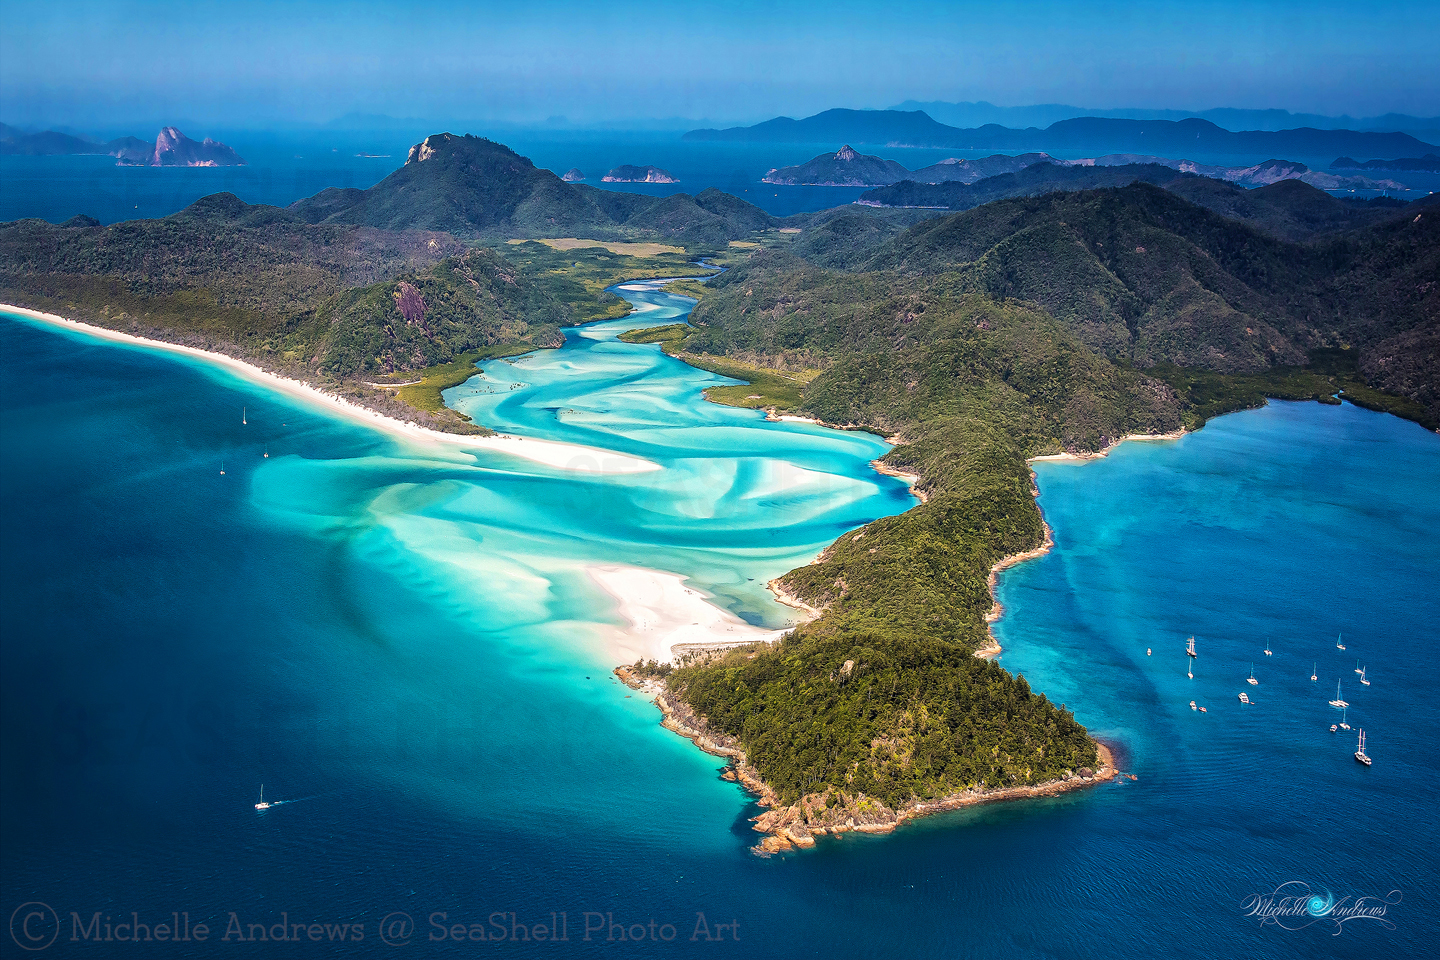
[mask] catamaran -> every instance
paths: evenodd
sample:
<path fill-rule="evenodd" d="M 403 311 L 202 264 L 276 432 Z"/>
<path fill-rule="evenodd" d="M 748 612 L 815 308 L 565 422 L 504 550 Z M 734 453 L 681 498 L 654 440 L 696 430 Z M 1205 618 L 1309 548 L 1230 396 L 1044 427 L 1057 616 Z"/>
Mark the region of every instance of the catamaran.
<path fill-rule="evenodd" d="M 1360 680 L 1361 684 L 1367 686 L 1371 685 L 1369 681 L 1366 676 L 1366 668 L 1362 668 L 1360 672 Z"/>
<path fill-rule="evenodd" d="M 1341 698 L 1341 687 L 1340 680 L 1337 678 L 1337 691 L 1336 698 L 1330 701 L 1329 702 L 1332 707 L 1341 708 L 1348 707 L 1348 703 Z"/>
<path fill-rule="evenodd" d="M 1195 639 L 1193 635 L 1188 639 L 1187 652 L 1188 656 L 1194 658 L 1198 656 L 1195 647 Z"/>
<path fill-rule="evenodd" d="M 1342 708 L 1342 719 L 1339 724 L 1340 729 L 1347 730 L 1351 729 L 1351 726 L 1347 723 L 1348 713 L 1348 708 Z"/>
<path fill-rule="evenodd" d="M 1267 640 L 1267 645 L 1263 653 L 1267 656 L 1273 655 Z"/>
<path fill-rule="evenodd" d="M 1371 765 L 1372 761 L 1365 751 L 1365 734 L 1362 728 L 1359 732 L 1359 737 L 1357 749 L 1354 755 L 1357 761 L 1367 766 Z"/>
<path fill-rule="evenodd" d="M 1258 685 L 1258 680 L 1254 677 L 1253 672 L 1253 663 L 1250 677 L 1248 678 L 1248 682 L 1252 685 Z"/>
<path fill-rule="evenodd" d="M 272 806 L 273 804 L 264 800 L 263 789 L 263 785 L 261 783 L 259 801 L 253 806 L 257 810 L 265 810 Z"/>

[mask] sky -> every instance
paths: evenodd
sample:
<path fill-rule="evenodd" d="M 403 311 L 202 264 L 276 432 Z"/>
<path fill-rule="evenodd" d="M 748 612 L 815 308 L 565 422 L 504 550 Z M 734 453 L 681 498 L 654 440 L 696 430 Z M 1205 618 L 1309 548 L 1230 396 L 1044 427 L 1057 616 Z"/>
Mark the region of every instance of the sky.
<path fill-rule="evenodd" d="M 0 4 L 0 122 L 96 128 L 182 118 L 227 126 L 322 123 L 350 113 L 536 123 L 560 115 L 577 124 L 670 116 L 736 123 L 810 114 L 832 107 L 880 108 L 906 100 L 985 100 L 1005 106 L 1058 102 L 1096 108 L 1278 108 L 1331 115 L 1440 114 L 1440 20 L 1430 3 L 1231 0 L 1155 0 L 1145 3 L 1037 0 L 1024 3 L 913 2 L 906 0 L 705 3 L 428 0 L 424 3 L 200 0 L 3 0 Z"/>

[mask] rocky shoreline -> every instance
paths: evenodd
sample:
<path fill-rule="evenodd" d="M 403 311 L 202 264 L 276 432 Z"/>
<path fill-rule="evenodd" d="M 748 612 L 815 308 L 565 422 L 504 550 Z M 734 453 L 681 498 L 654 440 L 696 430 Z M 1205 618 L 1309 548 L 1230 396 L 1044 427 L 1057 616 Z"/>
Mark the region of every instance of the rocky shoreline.
<path fill-rule="evenodd" d="M 637 674 L 631 667 L 621 666 L 613 672 L 626 685 L 650 696 L 662 713 L 662 726 L 692 741 L 701 750 L 731 761 L 724 776 L 744 786 L 767 811 L 754 819 L 754 830 L 767 835 L 751 849 L 762 856 L 816 845 L 816 837 L 849 833 L 887 834 L 912 819 L 976 805 L 1007 800 L 1053 796 L 1103 783 L 1120 776 L 1112 751 L 1098 741 L 1099 768 L 1082 768 L 1061 779 L 1034 785 L 997 788 L 975 788 L 933 800 L 911 800 L 897 809 L 862 794 L 847 794 L 831 789 L 804 797 L 795 804 L 784 805 L 751 764 L 737 739 L 714 729 L 660 679 Z"/>

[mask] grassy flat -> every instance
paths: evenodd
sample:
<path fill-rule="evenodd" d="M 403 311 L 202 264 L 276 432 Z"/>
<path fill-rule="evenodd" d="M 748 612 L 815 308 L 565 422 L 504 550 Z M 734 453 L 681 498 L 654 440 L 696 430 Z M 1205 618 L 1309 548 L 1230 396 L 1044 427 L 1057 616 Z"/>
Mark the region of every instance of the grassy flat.
<path fill-rule="evenodd" d="M 646 258 L 656 257 L 666 254 L 685 254 L 684 247 L 653 242 L 628 242 L 608 241 L 574 238 L 546 238 L 533 241 L 513 239 L 506 242 L 512 245 L 528 242 L 538 242 L 558 251 L 567 251 L 590 248 L 600 248 L 617 255 Z"/>
<path fill-rule="evenodd" d="M 395 391 L 398 399 L 418 409 L 442 416 L 449 414 L 466 421 L 470 419 L 445 406 L 442 395 L 443 390 L 462 384 L 478 372 L 476 365 L 479 361 L 523 354 L 537 349 L 534 344 L 514 342 L 468 351 L 450 362 L 429 367 L 406 375 L 407 379 L 419 381 L 398 386 Z"/>

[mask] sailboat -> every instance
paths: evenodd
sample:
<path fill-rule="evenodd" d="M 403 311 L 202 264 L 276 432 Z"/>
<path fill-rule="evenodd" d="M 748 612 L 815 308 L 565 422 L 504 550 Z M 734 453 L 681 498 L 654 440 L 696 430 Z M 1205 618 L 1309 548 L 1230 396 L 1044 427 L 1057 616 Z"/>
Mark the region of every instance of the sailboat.
<path fill-rule="evenodd" d="M 1341 689 L 1340 680 L 1337 678 L 1337 691 L 1336 698 L 1330 701 L 1329 702 L 1332 707 L 1343 708 L 1348 707 L 1348 703 L 1341 698 Z"/>
<path fill-rule="evenodd" d="M 1360 662 L 1357 658 L 1357 665 L 1354 672 L 1358 674 L 1364 674 L 1360 664 Z"/>
<path fill-rule="evenodd" d="M 257 810 L 264 810 L 274 805 L 270 802 L 265 801 L 263 793 L 263 785 L 261 783 L 259 801 L 253 806 Z"/>
<path fill-rule="evenodd" d="M 1267 656 L 1273 655 L 1267 640 L 1267 645 L 1263 653 Z"/>
<path fill-rule="evenodd" d="M 1198 656 L 1195 647 L 1195 639 L 1193 635 L 1188 639 L 1187 652 L 1188 656 L 1194 658 Z"/>
<path fill-rule="evenodd" d="M 242 407 L 242 425 L 248 425 L 247 412 L 247 408 Z"/>
<path fill-rule="evenodd" d="M 220 475 L 225 475 L 224 465 L 223 464 L 223 460 L 221 461 L 220 470 Z"/>
<path fill-rule="evenodd" d="M 1187 677 L 1193 680 L 1193 661 L 1187 661 Z"/>
<path fill-rule="evenodd" d="M 1372 761 L 1365 751 L 1365 734 L 1362 728 L 1359 732 L 1359 737 L 1357 749 L 1354 755 L 1357 761 L 1367 766 L 1371 765 Z"/>
<path fill-rule="evenodd" d="M 1250 677 L 1248 678 L 1248 682 L 1252 685 L 1258 685 L 1258 680 L 1254 677 L 1253 672 L 1253 663 Z"/>
<path fill-rule="evenodd" d="M 268 452 L 268 445 L 266 445 L 265 450 L 263 457 L 268 459 L 269 455 Z"/>
<path fill-rule="evenodd" d="M 1362 668 L 1360 672 L 1360 681 L 1362 685 L 1369 686 L 1370 682 L 1366 676 L 1366 668 Z"/>
<path fill-rule="evenodd" d="M 1339 724 L 1340 729 L 1347 730 L 1351 729 L 1351 728 L 1347 721 L 1348 715 L 1348 708 L 1342 708 L 1342 719 Z"/>
<path fill-rule="evenodd" d="M 1317 663 L 1312 662 L 1312 674 L 1311 678 L 1312 682 L 1318 681 Z"/>
<path fill-rule="evenodd" d="M 1344 650 L 1347 648 L 1343 643 L 1343 634 L 1340 634 L 1337 638 L 1337 649 Z"/>

